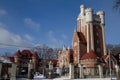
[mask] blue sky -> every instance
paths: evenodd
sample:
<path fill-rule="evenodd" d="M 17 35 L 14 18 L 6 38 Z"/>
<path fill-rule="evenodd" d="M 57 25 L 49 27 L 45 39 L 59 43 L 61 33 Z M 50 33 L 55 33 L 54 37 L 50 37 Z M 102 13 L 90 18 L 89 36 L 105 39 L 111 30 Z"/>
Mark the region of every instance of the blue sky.
<path fill-rule="evenodd" d="M 113 44 L 119 44 L 120 42 L 120 36 L 119 38 L 120 30 L 120 14 L 114 10 L 113 11 L 114 0 L 0 0 L 0 44 L 5 44 L 23 46 L 28 46 L 26 47 L 35 46 L 40 44 L 45 44 L 52 47 L 61 47 L 64 45 L 71 46 L 72 42 L 72 38 L 74 29 L 77 25 L 77 17 L 80 11 L 80 8 L 79 8 L 81 4 L 85 4 L 86 6 L 94 9 L 94 13 L 95 13 L 100 10 L 106 11 L 105 12 L 105 20 L 106 24 L 105 27 L 106 41 L 107 45 L 108 43 Z M 3 51 L 3 48 L 5 48 L 3 52 L 15 49 L 16 50 L 20 47 L 14 48 L 16 47 L 7 47 L 2 45 L 1 47 L 0 45 L 0 51 Z"/>

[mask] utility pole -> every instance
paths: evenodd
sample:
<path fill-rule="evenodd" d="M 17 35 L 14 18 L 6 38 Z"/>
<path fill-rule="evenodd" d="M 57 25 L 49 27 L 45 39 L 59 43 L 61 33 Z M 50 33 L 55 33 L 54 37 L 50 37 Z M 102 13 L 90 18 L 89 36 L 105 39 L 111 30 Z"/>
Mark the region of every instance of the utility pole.
<path fill-rule="evenodd" d="M 108 54 L 109 52 L 109 63 L 110 75 L 110 80 L 112 80 L 112 76 L 111 71 L 112 71 L 111 66 L 111 59 L 110 48 Z"/>

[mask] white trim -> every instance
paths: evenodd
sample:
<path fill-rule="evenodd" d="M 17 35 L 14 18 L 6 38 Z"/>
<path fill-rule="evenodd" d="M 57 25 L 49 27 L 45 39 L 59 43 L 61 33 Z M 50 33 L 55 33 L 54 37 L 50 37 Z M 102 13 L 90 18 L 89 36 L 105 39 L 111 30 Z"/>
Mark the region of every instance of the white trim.
<path fill-rule="evenodd" d="M 101 24 L 102 30 L 103 42 L 103 46 L 104 52 L 103 50 L 105 56 L 107 54 L 106 51 L 106 44 L 105 37 L 104 26 L 102 25 Z"/>
<path fill-rule="evenodd" d="M 94 50 L 94 38 L 93 35 L 94 37 L 93 32 L 93 26 L 91 22 L 90 24 L 91 36 L 90 35 L 91 39 L 91 49 Z"/>
<path fill-rule="evenodd" d="M 87 25 L 87 54 L 89 51 L 89 25 Z"/>

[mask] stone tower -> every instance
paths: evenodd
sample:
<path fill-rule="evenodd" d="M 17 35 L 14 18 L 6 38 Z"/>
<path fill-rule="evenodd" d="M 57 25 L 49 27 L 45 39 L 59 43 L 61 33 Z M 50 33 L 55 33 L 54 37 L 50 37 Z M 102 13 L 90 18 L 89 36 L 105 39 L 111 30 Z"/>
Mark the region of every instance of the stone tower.
<path fill-rule="evenodd" d="M 81 5 L 80 7 L 80 11 L 81 11 L 78 16 L 77 21 L 77 30 L 75 29 L 72 42 L 72 46 L 74 53 L 74 63 L 79 63 L 80 60 L 83 55 L 90 52 L 90 51 L 94 51 L 95 53 L 98 57 L 103 57 L 101 56 L 106 55 L 106 49 L 105 36 L 104 31 L 105 21 L 104 17 L 105 13 L 102 11 L 100 11 L 95 14 L 93 13 L 93 9 L 91 8 L 86 8 L 85 5 Z"/>
<path fill-rule="evenodd" d="M 103 69 L 105 69 L 109 68 L 108 63 L 109 65 L 109 57 L 111 57 L 111 60 L 113 67 L 116 63 L 115 57 L 107 55 L 106 52 L 105 33 L 104 35 L 105 18 L 105 13 L 102 11 L 100 11 L 96 13 L 95 14 L 92 8 L 87 8 L 83 5 L 81 5 L 80 8 L 80 12 L 77 18 L 77 30 L 76 27 L 73 34 L 72 45 L 72 49 L 67 50 L 68 49 L 63 49 L 60 53 L 58 57 L 58 61 L 59 67 L 63 67 L 63 63 L 66 63 L 70 65 L 71 63 L 74 64 L 75 67 L 80 67 L 80 75 L 84 74 L 84 76 L 88 77 L 101 75 L 102 77 L 104 72 L 105 73 Z M 64 67 L 69 67 L 66 65 L 64 65 Z M 68 54 L 68 50 L 69 52 Z"/>

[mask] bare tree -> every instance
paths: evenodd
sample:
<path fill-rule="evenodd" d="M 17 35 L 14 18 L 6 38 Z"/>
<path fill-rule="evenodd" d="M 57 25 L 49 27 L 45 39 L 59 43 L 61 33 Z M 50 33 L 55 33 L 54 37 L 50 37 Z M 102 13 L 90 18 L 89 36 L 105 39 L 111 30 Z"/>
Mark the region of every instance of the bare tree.
<path fill-rule="evenodd" d="M 43 59 L 56 59 L 57 57 L 58 51 L 61 49 L 57 48 L 53 48 L 49 47 L 46 45 L 42 45 L 34 47 L 34 49 L 33 50 L 37 52 L 39 56 Z"/>
<path fill-rule="evenodd" d="M 112 54 L 115 55 L 119 53 L 120 53 L 120 44 L 115 44 L 117 45 L 113 44 L 107 44 L 107 50 L 109 50 L 110 49 Z"/>
<path fill-rule="evenodd" d="M 120 0 L 115 0 L 115 3 L 113 7 L 114 9 L 120 12 Z"/>

